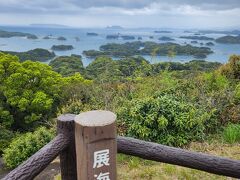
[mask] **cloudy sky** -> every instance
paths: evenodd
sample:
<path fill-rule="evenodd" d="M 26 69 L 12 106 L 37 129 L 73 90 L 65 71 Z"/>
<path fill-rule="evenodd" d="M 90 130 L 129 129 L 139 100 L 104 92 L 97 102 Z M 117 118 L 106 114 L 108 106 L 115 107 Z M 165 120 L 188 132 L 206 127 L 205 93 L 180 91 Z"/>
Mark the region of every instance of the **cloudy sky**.
<path fill-rule="evenodd" d="M 227 29 L 240 27 L 240 0 L 0 0 L 0 25 L 26 25 L 34 23 L 43 24 L 60 24 L 77 27 L 104 27 L 108 25 L 120 25 L 124 27 L 149 27 L 172 28 L 198 28 L 202 29 L 213 28 Z"/>

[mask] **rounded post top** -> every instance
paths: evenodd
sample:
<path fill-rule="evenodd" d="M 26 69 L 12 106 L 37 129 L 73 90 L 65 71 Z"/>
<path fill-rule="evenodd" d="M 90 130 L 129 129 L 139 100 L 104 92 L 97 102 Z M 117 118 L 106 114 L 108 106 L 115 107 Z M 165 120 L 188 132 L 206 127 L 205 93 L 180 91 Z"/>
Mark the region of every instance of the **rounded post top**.
<path fill-rule="evenodd" d="M 74 114 L 64 114 L 60 115 L 57 119 L 58 119 L 58 121 L 66 122 L 70 121 L 74 121 L 74 119 L 76 115 Z"/>
<path fill-rule="evenodd" d="M 81 113 L 78 115 L 76 115 L 74 119 L 76 123 L 77 123 L 83 126 L 90 127 L 104 126 L 109 125 L 115 122 L 116 120 L 116 116 L 113 112 L 101 110 L 93 110 L 95 111 L 90 111 Z"/>

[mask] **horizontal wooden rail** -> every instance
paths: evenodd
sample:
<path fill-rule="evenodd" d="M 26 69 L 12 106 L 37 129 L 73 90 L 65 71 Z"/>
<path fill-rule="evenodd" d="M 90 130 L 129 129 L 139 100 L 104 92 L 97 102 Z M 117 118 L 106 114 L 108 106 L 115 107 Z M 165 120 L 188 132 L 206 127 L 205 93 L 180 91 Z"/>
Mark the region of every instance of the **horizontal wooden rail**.
<path fill-rule="evenodd" d="M 181 149 L 158 144 L 156 143 L 148 142 L 132 138 L 124 137 L 119 136 L 117 140 L 118 153 L 121 153 L 129 155 L 135 156 L 149 160 L 183 166 L 204 171 L 211 173 L 237 178 L 240 178 L 240 161 L 236 160 L 226 159 L 228 158 L 219 157 L 202 153 L 193 152 L 186 150 Z"/>

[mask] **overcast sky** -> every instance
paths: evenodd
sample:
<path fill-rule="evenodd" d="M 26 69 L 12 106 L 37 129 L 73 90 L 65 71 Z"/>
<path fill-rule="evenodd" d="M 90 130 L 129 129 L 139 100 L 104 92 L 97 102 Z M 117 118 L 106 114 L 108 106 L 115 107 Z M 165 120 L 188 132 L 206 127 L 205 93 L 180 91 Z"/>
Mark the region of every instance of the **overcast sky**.
<path fill-rule="evenodd" d="M 171 28 L 197 28 L 201 29 L 218 28 L 223 29 L 240 27 L 240 0 L 0 0 L 0 25 L 26 25 L 34 23 L 41 24 L 60 24 L 77 27 L 104 27 L 110 25 L 120 25 L 124 27 L 148 27 Z"/>

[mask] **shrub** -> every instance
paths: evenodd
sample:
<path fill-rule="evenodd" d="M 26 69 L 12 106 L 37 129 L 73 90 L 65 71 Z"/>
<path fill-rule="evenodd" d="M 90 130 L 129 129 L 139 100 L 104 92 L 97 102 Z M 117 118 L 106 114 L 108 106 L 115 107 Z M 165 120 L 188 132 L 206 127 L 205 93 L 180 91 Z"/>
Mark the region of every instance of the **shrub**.
<path fill-rule="evenodd" d="M 7 148 L 7 147 L 10 143 L 12 138 L 14 137 L 14 133 L 11 131 L 5 128 L 0 125 L 0 155 L 2 154 L 4 149 Z"/>
<path fill-rule="evenodd" d="M 232 55 L 229 60 L 225 65 L 221 66 L 219 70 L 220 70 L 221 73 L 229 78 L 238 79 L 239 81 L 240 77 L 240 56 L 234 55 Z"/>
<path fill-rule="evenodd" d="M 3 158 L 5 163 L 8 168 L 14 168 L 20 164 L 27 159 L 41 148 L 50 141 L 53 137 L 54 133 L 50 130 L 47 129 L 43 127 L 39 127 L 36 131 L 23 134 L 14 139 L 13 140 L 10 144 L 9 147 L 4 150 L 4 153 Z"/>
<path fill-rule="evenodd" d="M 175 146 L 181 146 L 188 143 L 193 140 L 198 140 L 204 138 L 205 123 L 207 123 L 210 119 L 211 115 L 205 111 L 198 108 L 182 99 L 174 97 L 173 95 L 161 94 L 156 97 L 152 98 L 147 98 L 139 100 L 134 100 L 129 107 L 124 107 L 119 113 L 119 117 L 122 121 L 122 123 L 127 125 L 126 134 L 134 137 L 149 141 L 154 141 L 158 143 L 170 145 Z"/>
<path fill-rule="evenodd" d="M 240 82 L 236 87 L 234 97 L 237 102 L 240 102 Z"/>
<path fill-rule="evenodd" d="M 224 141 L 225 141 L 231 144 L 238 142 L 240 142 L 240 124 L 229 124 L 228 126 L 224 128 L 223 135 Z"/>

